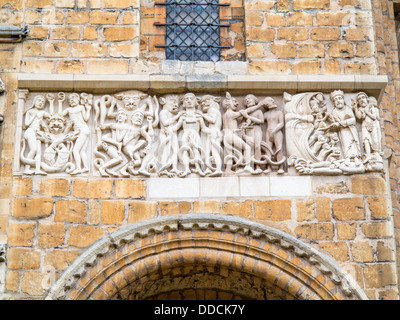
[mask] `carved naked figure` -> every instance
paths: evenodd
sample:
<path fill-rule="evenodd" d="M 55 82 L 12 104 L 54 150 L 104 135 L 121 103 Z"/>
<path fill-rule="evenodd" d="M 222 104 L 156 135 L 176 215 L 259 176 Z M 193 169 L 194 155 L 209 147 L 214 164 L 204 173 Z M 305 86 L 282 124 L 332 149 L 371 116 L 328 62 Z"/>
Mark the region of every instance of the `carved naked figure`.
<path fill-rule="evenodd" d="M 201 98 L 200 102 L 202 110 L 203 119 L 207 121 L 208 126 L 202 126 L 202 131 L 207 134 L 207 138 L 206 142 L 205 151 L 206 158 L 205 163 L 207 167 L 205 174 L 208 176 L 218 176 L 222 175 L 222 156 L 223 151 L 221 145 L 222 139 L 222 135 L 221 131 L 222 127 L 222 118 L 221 114 L 219 110 L 220 97 L 215 97 L 210 95 L 206 95 Z M 203 124 L 205 122 L 200 122 Z"/>
<path fill-rule="evenodd" d="M 21 154 L 21 162 L 27 166 L 34 166 L 39 169 L 34 172 L 30 170 L 24 172 L 28 174 L 43 174 L 61 172 L 65 172 L 71 174 L 75 171 L 76 165 L 72 162 L 74 142 L 78 140 L 81 132 L 86 132 L 80 129 L 74 116 L 66 117 L 70 112 L 63 109 L 63 104 L 65 100 L 65 94 L 62 92 L 58 92 L 58 110 L 56 111 L 54 107 L 55 98 L 53 94 L 47 94 L 46 97 L 40 94 L 34 97 L 34 107 L 29 108 L 25 113 L 25 120 L 28 127 L 24 133 L 25 138 L 22 143 Z M 29 146 L 32 142 L 34 137 L 37 137 L 36 142 L 36 152 L 35 157 L 33 160 L 31 154 L 32 149 Z M 42 111 L 38 114 L 41 120 L 32 118 L 34 110 L 37 106 Z M 25 157 L 26 140 L 30 150 Z M 48 112 L 44 110 L 46 100 L 49 105 Z M 82 93 L 83 100 L 88 97 L 86 94 Z M 78 94 L 74 94 L 80 99 L 82 97 Z M 87 136 L 89 131 L 88 126 L 86 130 Z M 35 131 L 35 136 L 31 134 Z"/>
<path fill-rule="evenodd" d="M 44 141 L 43 130 L 46 128 L 45 119 L 50 117 L 50 114 L 44 110 L 46 102 L 46 98 L 42 95 L 36 95 L 33 101 L 33 105 L 25 112 L 24 125 L 26 129 L 23 136 L 24 137 L 22 150 L 21 157 L 22 162 L 26 164 L 24 174 L 35 174 L 46 175 L 46 172 L 41 170 L 41 162 L 42 158 L 41 145 L 42 141 Z M 23 155 L 25 147 L 25 143 L 27 143 L 29 149 L 26 159 Z M 35 170 L 31 170 L 31 166 L 35 166 Z"/>
<path fill-rule="evenodd" d="M 182 98 L 182 106 L 183 112 L 176 126 L 177 129 L 182 128 L 181 145 L 178 154 L 178 158 L 183 167 L 183 171 L 179 173 L 179 177 L 184 177 L 190 174 L 191 172 L 199 174 L 201 176 L 205 175 L 203 170 L 204 164 L 204 155 L 205 153 L 201 145 L 200 129 L 204 125 L 200 122 L 204 121 L 202 113 L 197 109 L 198 103 L 196 96 L 192 93 L 187 93 Z M 196 168 L 191 168 L 193 166 Z"/>
<path fill-rule="evenodd" d="M 89 171 L 88 158 L 87 160 L 86 149 L 88 145 L 90 131 L 87 123 L 89 119 L 90 115 L 90 111 L 92 106 L 92 96 L 83 93 L 80 95 L 76 93 L 71 93 L 69 96 L 69 107 L 62 112 L 61 116 L 68 116 L 72 122 L 74 132 L 77 136 L 75 143 L 73 147 L 72 152 L 74 159 L 76 169 L 70 173 L 75 174 L 84 173 Z"/>
<path fill-rule="evenodd" d="M 286 158 L 283 154 L 283 130 L 285 125 L 283 112 L 279 110 L 277 105 L 274 99 L 270 97 L 267 97 L 260 101 L 258 99 L 254 100 L 254 95 L 248 95 L 246 99 L 253 99 L 252 101 L 246 110 L 241 113 L 254 114 L 257 110 L 260 111 L 263 116 L 263 122 L 266 126 L 265 135 L 265 139 L 261 140 L 261 148 L 262 154 L 259 160 L 253 159 L 256 165 L 266 165 L 265 173 L 270 173 L 272 170 L 272 166 L 278 166 L 278 174 L 283 174 L 284 172 L 283 166 L 286 161 Z M 263 114 L 260 108 L 263 108 L 267 111 Z M 256 169 L 255 173 L 259 173 L 260 171 Z M 262 131 L 261 123 L 259 127 Z M 258 103 L 256 105 L 253 101 Z"/>
<path fill-rule="evenodd" d="M 380 117 L 376 99 L 373 97 L 369 97 L 363 92 L 359 92 L 356 97 L 356 101 L 353 101 L 353 108 L 356 118 L 362 122 L 361 135 L 365 154 L 363 156 L 363 161 L 367 171 L 379 171 L 383 169 L 381 140 Z"/>
<path fill-rule="evenodd" d="M 178 154 L 179 146 L 176 125 L 183 112 L 179 112 L 179 96 L 175 95 L 168 95 L 168 96 L 160 98 L 160 104 L 163 105 L 163 110 L 159 113 L 160 130 L 158 140 L 158 158 L 161 166 L 159 170 L 159 175 L 165 175 L 171 177 L 178 175 L 179 171 L 177 166 L 178 162 Z"/>
<path fill-rule="evenodd" d="M 283 154 L 283 134 L 282 130 L 284 127 L 284 117 L 283 112 L 277 109 L 277 105 L 274 100 L 270 97 L 264 99 L 264 104 L 267 110 L 264 114 L 264 119 L 267 124 L 266 134 L 265 139 L 262 143 L 263 149 L 265 149 L 267 161 L 267 168 L 264 172 L 268 174 L 271 170 L 270 164 L 275 164 L 279 165 L 278 174 L 284 173 L 283 164 L 286 159 Z"/>
<path fill-rule="evenodd" d="M 258 99 L 254 95 L 250 94 L 245 96 L 245 109 L 239 111 L 245 120 L 242 124 L 242 127 L 244 131 L 244 138 L 247 144 L 252 147 L 253 155 L 253 159 L 255 163 L 255 174 L 259 174 L 263 171 L 260 166 L 261 162 L 261 146 L 263 133 L 262 130 L 262 124 L 264 123 L 264 119 L 262 111 L 257 108 L 251 108 L 253 107 L 257 107 Z"/>
<path fill-rule="evenodd" d="M 99 171 L 102 176 L 119 176 L 126 177 L 139 174 L 149 176 L 151 171 L 153 171 L 155 166 L 154 157 L 150 151 L 155 129 L 159 123 L 158 112 L 159 105 L 156 97 L 151 98 L 148 95 L 136 90 L 132 90 L 117 94 L 113 96 L 107 95 L 103 96 L 95 102 L 94 106 L 95 112 L 95 127 L 97 139 L 95 166 Z"/>
<path fill-rule="evenodd" d="M 116 115 L 116 123 L 105 124 L 100 127 L 101 130 L 109 130 L 112 132 L 104 135 L 99 143 L 98 148 L 103 150 L 109 156 L 110 160 L 105 163 L 103 163 L 98 167 L 99 171 L 102 176 L 106 176 L 110 175 L 118 177 L 119 175 L 126 176 L 130 176 L 125 170 L 125 166 L 128 162 L 126 158 L 121 154 L 122 151 L 123 141 L 129 129 L 129 125 L 127 123 L 127 113 L 123 110 L 119 110 Z M 118 167 L 121 168 L 118 173 L 114 170 L 110 169 Z"/>
<path fill-rule="evenodd" d="M 133 112 L 131 119 L 131 125 L 128 130 L 123 140 L 123 148 L 125 153 L 129 155 L 130 164 L 128 165 L 128 169 L 131 174 L 136 175 L 141 174 L 146 176 L 150 176 L 150 172 L 148 171 L 151 158 L 150 149 L 152 141 L 152 134 L 147 130 L 148 128 L 143 126 L 144 115 L 143 110 L 139 109 Z M 151 124 L 150 115 L 147 119 Z"/>
<path fill-rule="evenodd" d="M 251 162 L 251 148 L 242 137 L 242 129 L 238 127 L 238 120 L 243 117 L 241 113 L 237 111 L 239 104 L 236 98 L 232 97 L 227 91 L 226 96 L 222 103 L 224 111 L 223 116 L 223 137 L 224 151 L 225 175 L 230 175 L 235 173 L 238 167 L 244 167 L 243 172 L 253 173 L 254 171 L 250 164 Z"/>

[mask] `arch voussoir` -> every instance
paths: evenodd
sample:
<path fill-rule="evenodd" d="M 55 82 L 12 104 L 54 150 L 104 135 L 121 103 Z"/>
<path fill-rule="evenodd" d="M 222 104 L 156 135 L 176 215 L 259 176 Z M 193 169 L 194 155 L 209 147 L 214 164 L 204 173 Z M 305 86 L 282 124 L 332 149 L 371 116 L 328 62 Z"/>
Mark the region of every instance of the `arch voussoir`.
<path fill-rule="evenodd" d="M 139 223 L 117 232 L 110 237 L 106 253 L 104 240 L 100 244 L 101 254 L 96 256 L 96 244 L 74 262 L 51 289 L 46 299 L 147 299 L 160 296 L 205 297 L 207 291 L 214 290 L 222 292 L 247 299 L 366 299 L 365 294 L 349 276 L 330 260 L 304 243 L 280 231 L 247 220 L 230 217 L 219 218 L 211 215 L 188 215 L 186 216 L 171 216 Z M 84 258 L 93 260 L 94 256 L 94 261 L 88 266 Z M 251 286 L 256 282 L 261 285 Z"/>

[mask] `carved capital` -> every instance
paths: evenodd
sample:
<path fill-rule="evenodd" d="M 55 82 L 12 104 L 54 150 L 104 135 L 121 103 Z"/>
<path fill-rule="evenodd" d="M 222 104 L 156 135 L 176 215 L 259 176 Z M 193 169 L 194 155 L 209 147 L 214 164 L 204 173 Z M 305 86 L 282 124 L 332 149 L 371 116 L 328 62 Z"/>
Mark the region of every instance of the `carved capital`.
<path fill-rule="evenodd" d="M 19 89 L 18 94 L 18 99 L 20 99 L 24 101 L 26 101 L 27 98 L 29 94 L 29 90 L 25 89 Z"/>

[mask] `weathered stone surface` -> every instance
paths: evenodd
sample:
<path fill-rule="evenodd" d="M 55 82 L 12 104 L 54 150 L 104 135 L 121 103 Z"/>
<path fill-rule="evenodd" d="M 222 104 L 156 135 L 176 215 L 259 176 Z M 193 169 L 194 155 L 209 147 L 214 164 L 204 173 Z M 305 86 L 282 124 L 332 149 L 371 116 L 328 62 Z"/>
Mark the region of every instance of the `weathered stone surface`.
<path fill-rule="evenodd" d="M 11 223 L 9 224 L 8 239 L 8 244 L 12 246 L 31 246 L 33 245 L 34 237 L 35 223 Z"/>
<path fill-rule="evenodd" d="M 125 217 L 125 202 L 123 201 L 119 201 L 103 200 L 102 203 L 102 222 L 105 224 L 117 224 L 122 223 Z"/>
<path fill-rule="evenodd" d="M 145 181 L 141 180 L 130 180 L 122 179 L 120 180 L 116 180 L 115 183 L 115 197 L 118 198 L 145 198 L 146 196 L 146 185 Z"/>
<path fill-rule="evenodd" d="M 10 248 L 7 261 L 8 268 L 13 269 L 39 269 L 40 265 L 40 251 L 32 249 L 24 248 Z"/>
<path fill-rule="evenodd" d="M 332 208 L 333 216 L 335 219 L 343 221 L 348 220 L 365 220 L 365 215 L 364 206 L 362 197 L 354 197 L 352 198 L 348 198 L 336 199 L 332 201 Z"/>
<path fill-rule="evenodd" d="M 14 198 L 12 206 L 12 216 L 17 217 L 22 217 L 39 218 L 48 217 L 52 213 L 53 207 L 53 202 L 52 198 L 34 198 L 30 199 L 24 198 Z"/>
<path fill-rule="evenodd" d="M 40 193 L 49 196 L 68 196 L 70 187 L 69 186 L 69 181 L 65 179 L 46 179 L 40 183 Z"/>
<path fill-rule="evenodd" d="M 351 181 L 352 185 L 351 191 L 355 194 L 376 195 L 384 195 L 386 192 L 386 184 L 384 179 L 380 177 L 376 176 L 361 176 L 357 175 L 357 176 L 352 177 Z"/>
<path fill-rule="evenodd" d="M 64 244 L 66 230 L 64 224 L 41 224 L 39 228 L 39 246 L 44 247 L 56 247 L 60 246 Z"/>
<path fill-rule="evenodd" d="M 71 246 L 76 247 L 85 247 L 93 243 L 97 240 L 102 236 L 103 236 L 104 232 L 101 228 L 97 227 L 82 225 L 79 225 L 75 226 L 70 226 L 69 231 L 70 231 L 70 235 L 68 240 L 68 244 Z"/>
<path fill-rule="evenodd" d="M 155 217 L 157 213 L 157 203 L 155 202 L 143 201 L 130 201 L 128 204 L 128 223 L 134 223 L 143 220 L 149 219 Z"/>
<path fill-rule="evenodd" d="M 72 222 L 78 222 L 82 223 L 87 221 L 87 204 L 84 202 L 76 200 L 61 200 L 56 202 L 55 207 L 55 215 L 54 220 L 57 222 L 65 222 L 63 221 Z"/>
<path fill-rule="evenodd" d="M 97 180 L 79 179 L 74 180 L 72 195 L 78 198 L 109 198 L 112 192 L 113 182 L 112 180 L 105 180 L 101 179 Z"/>

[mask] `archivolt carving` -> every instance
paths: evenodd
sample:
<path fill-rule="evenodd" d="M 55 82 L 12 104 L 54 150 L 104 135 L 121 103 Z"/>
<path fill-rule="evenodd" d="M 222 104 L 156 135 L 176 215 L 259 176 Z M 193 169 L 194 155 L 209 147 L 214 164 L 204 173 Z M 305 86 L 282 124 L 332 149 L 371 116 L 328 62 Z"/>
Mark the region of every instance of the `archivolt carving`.
<path fill-rule="evenodd" d="M 260 248 L 252 247 L 252 252 L 263 253 L 265 243 L 270 243 L 276 245 L 284 251 L 289 252 L 302 259 L 305 263 L 315 267 L 323 274 L 333 282 L 335 286 L 341 290 L 348 299 L 368 300 L 367 296 L 351 277 L 331 260 L 308 245 L 283 232 L 239 217 L 227 216 L 222 219 L 214 215 L 208 214 L 193 214 L 191 215 L 180 215 L 164 217 L 140 222 L 115 232 L 108 237 L 101 239 L 79 257 L 61 276 L 50 290 L 46 299 L 72 299 L 68 295 L 69 291 L 76 288 L 81 278 L 102 259 L 107 257 L 119 250 L 127 254 L 126 250 L 122 249 L 124 245 L 132 243 L 136 240 L 149 237 L 155 234 L 179 232 L 183 230 L 187 231 L 206 230 L 216 232 L 229 232 L 241 235 L 250 239 L 257 239 L 260 243 Z M 146 251 L 142 251 L 139 259 L 145 259 Z M 151 250 L 150 254 L 154 256 L 155 251 Z M 163 245 L 164 250 L 168 247 Z M 207 264 L 206 260 L 201 262 Z M 195 236 L 192 243 L 195 243 Z M 193 245 L 193 250 L 197 248 Z M 239 250 L 236 254 L 241 254 Z M 124 260 L 134 262 L 128 259 Z"/>
<path fill-rule="evenodd" d="M 135 89 L 112 95 L 93 96 L 86 93 L 33 93 L 24 105 L 20 160 L 22 173 L 47 175 L 51 173 L 88 174 L 110 177 L 152 176 L 185 177 L 192 175 L 212 177 L 226 175 L 284 173 L 286 169 L 286 152 L 290 164 L 301 174 L 349 174 L 383 170 L 382 150 L 379 112 L 376 99 L 363 93 L 348 95 L 339 90 L 328 94 L 313 92 L 292 95 L 285 93 L 283 97 L 258 97 L 252 94 L 234 97 L 228 92 L 221 96 L 207 94 L 197 95 L 190 93 L 179 95 L 151 96 Z"/>

